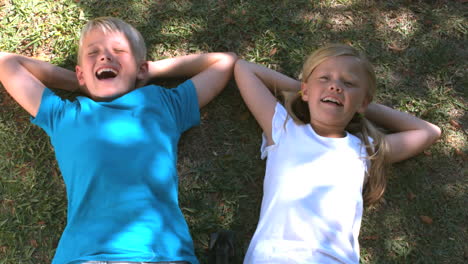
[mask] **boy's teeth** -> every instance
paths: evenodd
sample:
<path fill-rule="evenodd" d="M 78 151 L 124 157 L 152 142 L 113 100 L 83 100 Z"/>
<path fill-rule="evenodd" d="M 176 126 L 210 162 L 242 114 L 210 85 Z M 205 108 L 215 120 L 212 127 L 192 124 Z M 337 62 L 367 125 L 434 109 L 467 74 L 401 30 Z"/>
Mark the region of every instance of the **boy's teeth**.
<path fill-rule="evenodd" d="M 114 69 L 110 68 L 103 68 L 102 70 L 101 68 L 98 72 L 98 74 L 100 74 L 104 72 L 113 72 L 114 74 L 118 74 L 117 73 Z"/>
<path fill-rule="evenodd" d="M 118 72 L 118 71 L 112 68 L 101 68 L 103 69 L 99 69 L 96 73 L 96 77 L 101 80 L 102 79 L 113 78 L 117 76 Z"/>

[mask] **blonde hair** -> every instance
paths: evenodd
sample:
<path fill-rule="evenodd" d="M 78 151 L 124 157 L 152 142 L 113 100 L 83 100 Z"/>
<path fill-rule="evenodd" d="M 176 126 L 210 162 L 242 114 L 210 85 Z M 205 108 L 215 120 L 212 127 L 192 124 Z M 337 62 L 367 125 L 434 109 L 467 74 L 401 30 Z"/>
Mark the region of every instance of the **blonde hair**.
<path fill-rule="evenodd" d="M 363 194 L 363 198 L 366 204 L 370 204 L 379 200 L 383 194 L 386 186 L 386 176 L 385 155 L 388 151 L 388 147 L 384 139 L 384 134 L 377 129 L 374 125 L 361 114 L 356 113 L 345 129 L 350 133 L 360 138 L 366 150 L 368 156 L 366 157 L 370 162 L 370 167 L 367 171 L 366 180 Z M 330 57 L 347 56 L 351 56 L 358 59 L 368 78 L 367 82 L 368 86 L 367 95 L 367 99 L 371 102 L 376 92 L 376 78 L 374 70 L 371 64 L 366 57 L 350 46 L 338 44 L 333 44 L 321 48 L 312 53 L 307 59 L 303 66 L 302 72 L 300 76 L 301 81 L 305 83 L 316 67 Z M 310 123 L 310 114 L 308 104 L 302 100 L 300 94 L 285 94 L 285 102 L 286 108 L 295 122 L 301 124 L 306 124 Z M 372 138 L 372 143 L 368 138 Z"/>
<path fill-rule="evenodd" d="M 100 17 L 92 20 L 88 21 L 86 25 L 82 28 L 79 42 L 78 53 L 78 64 L 82 63 L 81 62 L 81 51 L 84 39 L 87 34 L 93 30 L 98 29 L 102 31 L 104 35 L 111 32 L 117 32 L 122 33 L 126 37 L 130 44 L 133 53 L 135 57 L 136 62 L 139 63 L 146 61 L 146 55 L 147 51 L 145 43 L 143 38 L 139 31 L 129 24 L 120 19 L 112 17 Z"/>

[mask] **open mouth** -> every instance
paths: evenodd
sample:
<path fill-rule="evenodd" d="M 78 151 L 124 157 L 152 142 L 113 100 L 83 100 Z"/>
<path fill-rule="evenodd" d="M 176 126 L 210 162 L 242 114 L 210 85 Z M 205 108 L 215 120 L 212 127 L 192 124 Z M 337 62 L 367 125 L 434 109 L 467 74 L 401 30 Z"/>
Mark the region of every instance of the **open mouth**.
<path fill-rule="evenodd" d="M 115 78 L 118 74 L 118 71 L 112 68 L 101 68 L 103 69 L 99 69 L 96 73 L 96 77 L 100 80 Z"/>
<path fill-rule="evenodd" d="M 343 106 L 343 104 L 338 100 L 334 98 L 330 97 L 326 97 L 322 99 L 321 98 L 321 102 L 334 104 L 338 106 Z"/>

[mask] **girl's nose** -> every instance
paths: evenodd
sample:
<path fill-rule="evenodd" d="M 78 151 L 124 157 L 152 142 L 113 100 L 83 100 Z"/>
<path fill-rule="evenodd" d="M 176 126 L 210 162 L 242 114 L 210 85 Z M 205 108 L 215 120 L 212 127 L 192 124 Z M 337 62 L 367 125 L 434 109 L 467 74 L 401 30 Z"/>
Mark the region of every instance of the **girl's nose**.
<path fill-rule="evenodd" d="M 341 93 L 343 90 L 341 86 L 341 83 L 338 81 L 333 81 L 335 82 L 331 82 L 329 88 L 332 91 L 334 91 L 338 93 Z"/>

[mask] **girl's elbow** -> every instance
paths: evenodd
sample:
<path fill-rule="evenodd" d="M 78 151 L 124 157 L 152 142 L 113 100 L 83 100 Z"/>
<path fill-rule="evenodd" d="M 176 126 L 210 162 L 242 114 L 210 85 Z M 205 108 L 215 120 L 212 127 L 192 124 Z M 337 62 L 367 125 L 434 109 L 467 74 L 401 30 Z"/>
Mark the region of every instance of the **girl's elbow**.
<path fill-rule="evenodd" d="M 431 123 L 430 124 L 430 134 L 431 144 L 432 144 L 438 140 L 441 137 L 442 131 L 440 127 Z"/>

